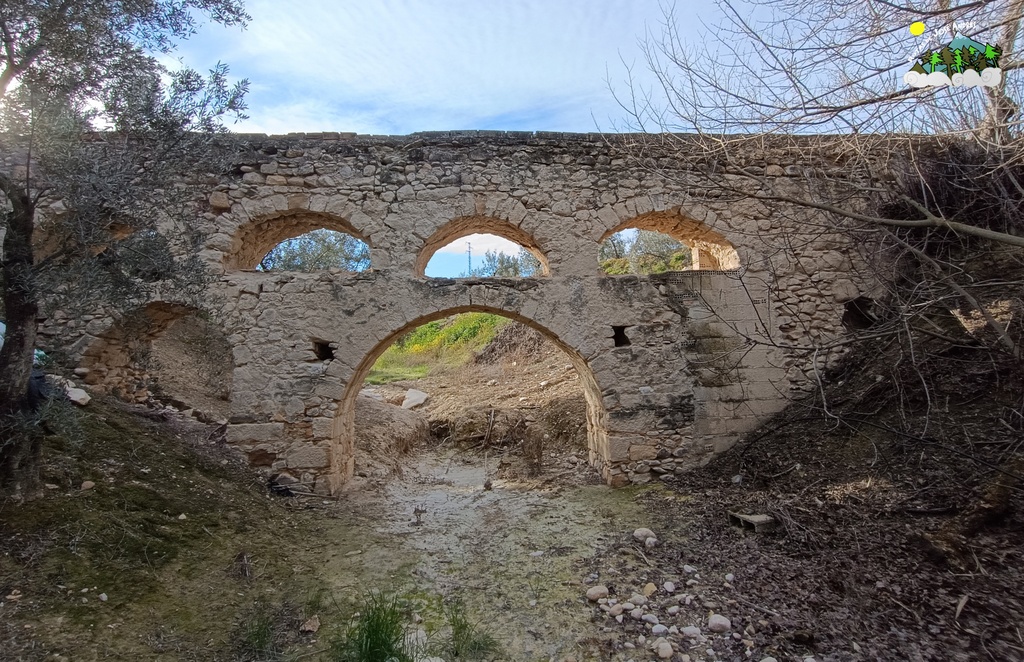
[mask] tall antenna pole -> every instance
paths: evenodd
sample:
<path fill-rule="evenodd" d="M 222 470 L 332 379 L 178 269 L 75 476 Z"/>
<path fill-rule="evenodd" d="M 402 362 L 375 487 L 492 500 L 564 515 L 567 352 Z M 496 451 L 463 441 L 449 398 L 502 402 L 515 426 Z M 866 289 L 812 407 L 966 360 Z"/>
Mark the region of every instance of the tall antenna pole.
<path fill-rule="evenodd" d="M 472 276 L 472 258 L 471 243 L 467 241 L 467 247 L 468 267 L 467 276 Z"/>

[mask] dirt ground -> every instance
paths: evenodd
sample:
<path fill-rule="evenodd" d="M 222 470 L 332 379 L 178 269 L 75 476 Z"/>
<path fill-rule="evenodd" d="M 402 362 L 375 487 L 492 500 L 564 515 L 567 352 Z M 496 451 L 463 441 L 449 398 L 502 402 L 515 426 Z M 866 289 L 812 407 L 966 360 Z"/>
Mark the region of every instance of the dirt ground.
<path fill-rule="evenodd" d="M 981 366 L 939 374 L 926 430 L 911 436 L 896 434 L 900 417 L 926 406 L 902 391 L 894 408 L 887 374 L 864 360 L 836 373 L 829 401 L 841 418 L 822 418 L 820 406 L 794 407 L 702 470 L 638 488 L 613 490 L 603 485 L 586 461 L 584 406 L 578 380 L 556 349 L 548 348 L 526 362 L 511 356 L 411 382 L 369 389 L 394 402 L 411 386 L 431 395 L 425 407 L 394 425 L 386 402 L 366 397 L 357 408 L 363 442 L 358 475 L 338 499 L 273 496 L 259 476 L 241 465 L 211 427 L 169 413 L 114 405 L 99 398 L 85 416 L 91 438 L 80 447 L 56 442 L 47 450 L 47 495 L 36 503 L 0 506 L 0 648 L 10 660 L 329 660 L 329 642 L 342 635 L 364 596 L 375 590 L 401 596 L 410 628 L 432 641 L 443 633 L 442 604 L 463 599 L 474 621 L 500 641 L 498 660 L 823 661 L 1024 660 L 1024 524 L 1020 495 L 1020 376 Z M 759 532 L 734 525 L 728 513 L 772 516 L 776 528 Z M 271 647 L 256 647 L 252 634 L 259 619 L 269 622 Z M 314 615 L 322 625 L 317 633 L 300 633 L 299 626 Z M 608 596 L 591 602 L 585 593 L 602 585 Z"/>
<path fill-rule="evenodd" d="M 846 375 L 837 374 L 827 398 L 848 417 L 823 419 L 820 406 L 795 407 L 703 470 L 635 494 L 631 522 L 614 521 L 576 579 L 583 585 L 606 584 L 612 601 L 625 602 L 650 583 L 657 587 L 639 616 L 652 615 L 671 630 L 665 634 L 677 660 L 881 660 L 1024 660 L 1024 532 L 1017 456 L 1024 440 L 1015 412 L 1019 407 L 1019 379 L 982 367 L 937 365 L 933 395 L 944 398 L 942 407 L 927 409 L 926 435 L 899 435 L 901 420 L 920 415 L 925 405 L 907 391 L 899 408 L 878 394 L 893 396 L 892 375 L 869 370 L 884 362 L 851 361 Z M 390 401 L 398 402 L 410 386 L 431 394 L 423 410 L 434 422 L 472 419 L 465 437 L 478 452 L 487 448 L 478 435 L 489 411 L 520 411 L 532 420 L 546 420 L 541 412 L 575 402 L 560 418 L 583 426 L 582 396 L 575 374 L 550 346 L 536 360 L 470 365 L 448 374 L 377 388 Z M 654 659 L 652 623 L 625 616 L 619 623 L 608 603 L 592 607 L 593 630 L 568 651 L 585 659 Z M 571 490 L 590 472 L 578 451 L 576 472 L 563 463 L 568 449 L 582 450 L 586 436 L 571 436 L 572 444 L 551 443 L 539 481 Z M 729 512 L 773 517 L 775 529 L 762 533 L 738 527 Z M 660 542 L 649 549 L 627 534 L 631 525 L 653 528 Z M 728 616 L 732 628 L 723 634 L 707 631 L 711 613 Z M 686 626 L 701 628 L 696 637 L 683 634 Z M 522 448 L 497 449 L 499 457 Z M 1001 506 L 990 497 L 1005 493 Z"/>

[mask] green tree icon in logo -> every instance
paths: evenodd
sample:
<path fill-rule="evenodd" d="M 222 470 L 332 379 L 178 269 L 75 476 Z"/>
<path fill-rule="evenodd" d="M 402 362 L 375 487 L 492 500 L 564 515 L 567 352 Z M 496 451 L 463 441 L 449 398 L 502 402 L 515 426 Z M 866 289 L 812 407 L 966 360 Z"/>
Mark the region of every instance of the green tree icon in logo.
<path fill-rule="evenodd" d="M 986 44 L 985 49 L 984 56 L 991 66 L 998 66 L 998 59 L 1001 54 L 1001 49 L 997 46 L 990 44 Z"/>

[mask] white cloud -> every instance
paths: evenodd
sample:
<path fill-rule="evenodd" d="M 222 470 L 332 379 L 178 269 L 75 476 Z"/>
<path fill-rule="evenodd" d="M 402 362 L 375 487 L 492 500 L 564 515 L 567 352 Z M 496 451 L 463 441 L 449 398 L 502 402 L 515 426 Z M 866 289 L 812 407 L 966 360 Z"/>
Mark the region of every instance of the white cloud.
<path fill-rule="evenodd" d="M 514 242 L 494 235 L 486 234 L 473 234 L 459 239 L 444 247 L 438 249 L 437 253 L 461 254 L 465 255 L 467 251 L 467 244 L 471 244 L 473 256 L 482 256 L 488 251 L 502 252 L 509 255 L 517 255 L 521 247 Z"/>
<path fill-rule="evenodd" d="M 622 115 L 604 82 L 608 72 L 623 79 L 622 59 L 640 65 L 642 61 L 635 39 L 660 20 L 659 0 L 522 0 L 515 2 L 468 0 L 368 0 L 363 2 L 252 0 L 246 6 L 254 18 L 246 32 L 210 25 L 181 50 L 193 67 L 204 68 L 219 60 L 227 62 L 236 76 L 250 78 L 254 87 L 249 99 L 251 119 L 235 130 L 276 132 L 333 130 L 366 133 L 407 133 L 411 131 L 485 128 L 590 131 Z"/>

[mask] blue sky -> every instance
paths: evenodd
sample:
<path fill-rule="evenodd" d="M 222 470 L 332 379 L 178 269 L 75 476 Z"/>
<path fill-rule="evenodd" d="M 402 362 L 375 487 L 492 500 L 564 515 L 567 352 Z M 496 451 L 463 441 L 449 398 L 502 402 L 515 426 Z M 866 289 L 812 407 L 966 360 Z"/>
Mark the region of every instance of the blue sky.
<path fill-rule="evenodd" d="M 208 69 L 220 60 L 230 65 L 233 77 L 250 79 L 249 118 L 231 128 L 236 131 L 270 133 L 337 131 L 365 134 L 406 134 L 419 131 L 470 129 L 572 131 L 579 132 L 622 130 L 624 114 L 608 86 L 625 93 L 628 66 L 649 86 L 638 41 L 648 30 L 658 34 L 662 14 L 658 0 L 365 0 L 357 3 L 332 0 L 248 0 L 246 6 L 253 19 L 246 30 L 207 25 L 173 55 L 196 69 Z M 428 276 L 456 276 L 466 270 L 466 242 L 472 242 L 474 255 L 482 257 L 486 249 L 515 254 L 517 245 L 494 236 L 472 235 L 440 250 L 428 266 Z"/>
<path fill-rule="evenodd" d="M 234 130 L 273 133 L 304 131 L 352 131 L 363 134 L 405 134 L 418 131 L 472 129 L 577 131 L 612 130 L 621 124 L 622 114 L 605 82 L 610 77 L 618 89 L 625 91 L 626 62 L 642 71 L 644 61 L 636 40 L 649 28 L 657 32 L 661 14 L 658 0 L 364 0 L 358 3 L 335 0 L 248 0 L 246 6 L 253 19 L 246 30 L 208 25 L 178 49 L 177 56 L 194 68 L 207 69 L 219 60 L 228 63 L 234 76 L 251 80 L 250 117 Z"/>

